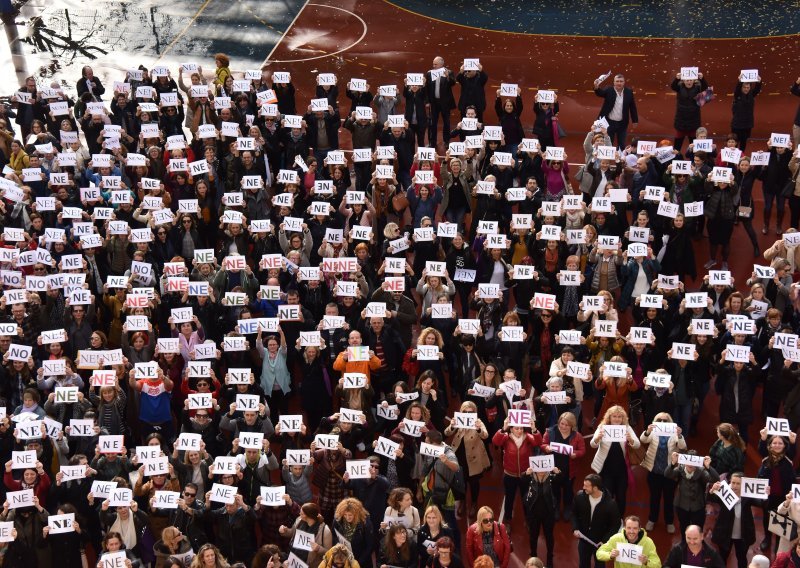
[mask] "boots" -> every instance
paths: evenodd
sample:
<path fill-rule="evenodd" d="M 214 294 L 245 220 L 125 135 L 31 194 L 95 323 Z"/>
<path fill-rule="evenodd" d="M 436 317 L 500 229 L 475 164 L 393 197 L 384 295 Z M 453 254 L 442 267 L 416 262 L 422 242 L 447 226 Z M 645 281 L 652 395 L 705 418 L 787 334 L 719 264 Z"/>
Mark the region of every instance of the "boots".
<path fill-rule="evenodd" d="M 777 213 L 777 221 L 776 234 L 780 236 L 780 234 L 781 236 L 783 231 L 782 222 L 784 217 L 785 211 L 782 211 Z"/>

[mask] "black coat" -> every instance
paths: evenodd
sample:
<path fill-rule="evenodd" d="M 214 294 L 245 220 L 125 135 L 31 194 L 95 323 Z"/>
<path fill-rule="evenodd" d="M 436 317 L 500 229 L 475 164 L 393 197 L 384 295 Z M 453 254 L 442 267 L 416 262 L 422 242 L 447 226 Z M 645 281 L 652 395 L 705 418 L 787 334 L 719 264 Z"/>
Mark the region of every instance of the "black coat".
<path fill-rule="evenodd" d="M 475 107 L 477 112 L 480 114 L 486 109 L 485 86 L 488 80 L 488 76 L 485 72 L 481 71 L 472 77 L 467 77 L 464 73 L 460 73 L 456 76 L 456 80 L 461 86 L 460 94 L 458 104 L 458 108 L 462 115 L 465 115 L 466 107 L 471 105 Z"/>
<path fill-rule="evenodd" d="M 596 506 L 592 516 L 591 507 L 588 495 L 581 489 L 574 498 L 572 523 L 574 530 L 579 530 L 590 539 L 595 542 L 605 542 L 619 530 L 620 522 L 620 514 L 617 506 L 608 492 L 604 490 L 601 500 Z"/>
<path fill-rule="evenodd" d="M 433 105 L 435 104 L 445 111 L 455 108 L 455 100 L 453 95 L 452 88 L 455 83 L 455 78 L 451 70 L 447 70 L 447 74 L 437 79 L 440 83 L 440 87 L 439 92 L 440 96 L 437 100 L 435 96 L 435 82 L 431 80 L 431 75 L 430 71 L 426 72 L 425 77 L 426 81 L 425 86 L 428 102 Z"/>
<path fill-rule="evenodd" d="M 674 126 L 677 131 L 691 131 L 693 135 L 695 130 L 701 126 L 701 107 L 697 105 L 695 98 L 697 95 L 708 88 L 707 82 L 703 79 L 694 82 L 691 88 L 687 88 L 683 82 L 677 78 L 672 81 L 671 89 L 677 93 L 676 102 L 676 111 L 674 121 Z"/>
<path fill-rule="evenodd" d="M 415 92 L 406 86 L 403 90 L 403 96 L 405 100 L 405 109 L 404 116 L 409 125 L 415 124 L 425 126 L 427 125 L 427 116 L 426 105 L 428 101 L 426 92 L 422 87 Z M 416 113 L 416 122 L 413 121 L 415 111 Z"/>
<path fill-rule="evenodd" d="M 715 385 L 716 392 L 720 395 L 720 421 L 737 424 L 753 422 L 753 408 L 752 401 L 756 384 L 756 375 L 748 363 L 739 374 L 738 385 L 735 385 L 735 371 L 731 363 L 727 363 L 719 369 Z M 735 388 L 738 388 L 738 413 L 735 404 Z"/>
<path fill-rule="evenodd" d="M 742 82 L 737 82 L 734 93 L 732 107 L 732 113 L 731 128 L 735 130 L 740 129 L 749 129 L 753 128 L 754 122 L 754 111 L 755 97 L 760 93 L 762 86 L 761 82 L 752 84 L 750 90 L 746 95 L 742 91 Z"/>
<path fill-rule="evenodd" d="M 721 548 L 727 547 L 731 547 L 731 537 L 735 515 L 735 510 L 729 510 L 724 504 L 720 509 L 717 521 L 712 532 L 712 542 Z M 750 498 L 741 498 L 741 538 L 748 547 L 752 545 L 756 539 L 754 518 L 752 511 L 752 506 L 760 506 L 760 500 L 754 500 Z M 716 496 L 712 494 L 712 499 L 719 500 Z"/>
<path fill-rule="evenodd" d="M 634 123 L 638 123 L 638 113 L 632 89 L 626 87 L 623 88 L 622 121 L 621 121 L 626 128 L 630 120 Z M 616 102 L 616 90 L 612 85 L 602 89 L 598 88 L 594 90 L 595 95 L 604 99 L 601 109 L 598 116 L 608 118 Z"/>

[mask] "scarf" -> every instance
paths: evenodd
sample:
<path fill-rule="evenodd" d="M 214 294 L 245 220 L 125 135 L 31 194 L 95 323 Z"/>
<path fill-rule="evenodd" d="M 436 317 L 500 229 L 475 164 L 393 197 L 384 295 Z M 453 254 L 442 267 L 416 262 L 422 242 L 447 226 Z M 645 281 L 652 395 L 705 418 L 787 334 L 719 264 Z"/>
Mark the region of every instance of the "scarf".
<path fill-rule="evenodd" d="M 110 531 L 119 533 L 122 537 L 123 543 L 128 550 L 133 550 L 137 545 L 137 533 L 134 522 L 134 514 L 131 510 L 127 521 L 122 520 L 118 513 L 116 520 L 112 525 Z"/>
<path fill-rule="evenodd" d="M 341 532 L 348 542 L 351 542 L 358 525 L 357 523 L 349 523 L 342 518 L 340 521 L 340 526 L 341 530 L 338 532 Z"/>

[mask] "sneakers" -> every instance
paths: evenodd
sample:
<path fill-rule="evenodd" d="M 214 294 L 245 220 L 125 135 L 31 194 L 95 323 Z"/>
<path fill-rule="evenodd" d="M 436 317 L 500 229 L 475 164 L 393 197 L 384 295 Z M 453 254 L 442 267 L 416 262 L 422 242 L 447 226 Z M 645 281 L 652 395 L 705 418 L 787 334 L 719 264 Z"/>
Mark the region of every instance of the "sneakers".
<path fill-rule="evenodd" d="M 704 266 L 705 269 L 708 270 L 715 266 L 717 263 L 715 259 L 711 259 L 705 263 Z"/>
<path fill-rule="evenodd" d="M 654 522 L 650 521 L 649 520 L 646 524 L 645 528 L 648 532 L 653 530 L 654 526 Z"/>
<path fill-rule="evenodd" d="M 674 534 L 676 529 L 674 524 L 668 524 L 667 527 L 667 533 L 670 534 Z"/>

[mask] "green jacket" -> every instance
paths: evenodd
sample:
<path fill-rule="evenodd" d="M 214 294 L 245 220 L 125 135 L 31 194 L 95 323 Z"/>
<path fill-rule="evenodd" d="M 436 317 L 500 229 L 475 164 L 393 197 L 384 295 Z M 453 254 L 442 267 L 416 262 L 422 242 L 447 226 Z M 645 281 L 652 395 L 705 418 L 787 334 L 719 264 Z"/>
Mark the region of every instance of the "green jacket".
<path fill-rule="evenodd" d="M 643 548 L 642 554 L 647 558 L 647 564 L 641 564 L 647 568 L 661 568 L 661 562 L 656 550 L 653 540 L 649 537 L 644 529 L 640 529 L 639 538 L 635 543 Z M 608 541 L 598 548 L 596 555 L 597 560 L 604 562 L 611 560 L 611 552 L 616 549 L 618 543 L 628 543 L 623 530 L 613 535 Z M 638 565 L 619 562 L 614 562 L 614 568 L 632 568 Z"/>

